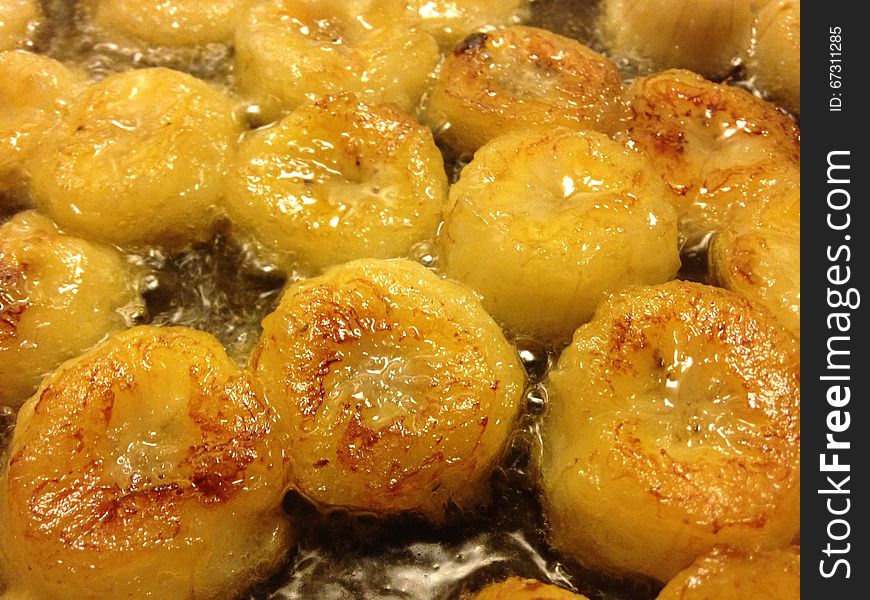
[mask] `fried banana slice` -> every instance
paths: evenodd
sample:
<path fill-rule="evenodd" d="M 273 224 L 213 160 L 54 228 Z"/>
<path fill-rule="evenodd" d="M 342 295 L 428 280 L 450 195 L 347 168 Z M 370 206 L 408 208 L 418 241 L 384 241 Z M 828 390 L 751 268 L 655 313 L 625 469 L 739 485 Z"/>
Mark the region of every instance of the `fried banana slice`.
<path fill-rule="evenodd" d="M 324 95 L 348 92 L 356 94 L 365 102 L 393 102 L 407 112 L 411 112 L 424 92 L 431 72 L 439 60 L 438 46 L 432 36 L 411 26 L 402 16 L 401 8 L 388 2 L 386 7 L 372 1 L 334 2 L 327 0 L 266 0 L 250 6 L 243 14 L 235 36 L 235 72 L 240 90 L 258 104 L 265 121 L 277 120 L 305 102 L 315 100 Z"/>
<path fill-rule="evenodd" d="M 796 336 L 800 337 L 800 193 L 799 173 L 796 168 L 789 185 L 781 186 L 781 193 L 733 208 L 725 225 L 713 238 L 709 252 L 710 273 L 714 282 L 765 306 Z"/>
<path fill-rule="evenodd" d="M 0 4 L 0 51 L 22 48 L 28 48 L 32 46 L 34 37 L 38 28 L 45 18 L 40 2 L 36 0 L 3 0 Z"/>
<path fill-rule="evenodd" d="M 172 47 L 204 45 L 211 43 L 231 43 L 240 11 L 256 0 L 83 0 L 80 5 L 90 26 L 95 27 L 103 36 L 129 38 L 152 45 Z"/>
<path fill-rule="evenodd" d="M 746 552 L 723 548 L 718 549 L 700 558 L 670 581 L 658 596 L 658 600 L 800 600 L 800 548 L 792 546 L 781 550 Z"/>
<path fill-rule="evenodd" d="M 369 105 L 346 93 L 305 105 L 272 127 L 252 133 L 245 139 L 230 169 L 226 186 L 228 212 L 240 236 L 256 239 L 268 256 L 288 271 L 297 268 L 316 271 L 330 265 L 358 258 L 386 258 L 406 256 L 416 242 L 434 237 L 446 201 L 448 185 L 443 160 L 429 130 L 392 105 Z"/>
<path fill-rule="evenodd" d="M 719 230 L 727 221 L 729 212 L 733 207 L 754 202 L 779 192 L 780 186 L 793 184 L 789 178 L 800 162 L 800 131 L 794 119 L 770 103 L 761 100 L 738 88 L 712 83 L 689 71 L 672 70 L 635 80 L 626 94 L 631 113 L 625 129 L 619 136 L 647 154 L 671 190 L 680 218 L 682 232 L 692 245 L 711 232 Z"/>
<path fill-rule="evenodd" d="M 38 206 L 66 230 L 82 236 L 127 247 L 154 244 L 179 247 L 210 237 L 227 156 L 241 130 L 230 99 L 204 82 L 186 74 L 162 68 L 135 70 L 113 75 L 93 85 L 77 97 L 30 166 L 30 188 Z"/>
<path fill-rule="evenodd" d="M 616 143 L 600 133 L 543 128 L 500 136 L 479 150 L 450 191 L 445 220 L 437 242 L 444 272 L 451 278 L 464 282 L 482 295 L 484 307 L 513 333 L 526 334 L 556 345 L 567 343 L 576 327 L 589 320 L 598 304 L 609 294 L 633 285 L 660 283 L 673 278 L 680 265 L 676 215 L 669 201 L 669 193 L 643 156 Z"/>
<path fill-rule="evenodd" d="M 134 274 L 119 252 L 112 248 L 63 234 L 50 220 L 32 211 L 19 213 L 0 226 L 0 405 L 18 406 L 33 393 L 44 376 L 65 361 L 82 353 L 110 334 L 126 327 L 121 310 L 133 307 L 139 302 Z"/>
<path fill-rule="evenodd" d="M 425 102 L 424 117 L 440 138 L 461 156 L 468 156 L 492 138 L 506 133 L 525 130 L 534 125 L 561 125 L 573 128 L 610 131 L 622 114 L 620 100 L 623 90 L 622 80 L 615 64 L 607 58 L 574 40 L 537 28 L 517 26 L 494 32 L 472 34 L 447 56 Z"/>
<path fill-rule="evenodd" d="M 588 566 L 617 573 L 642 574 L 665 582 L 719 544 L 742 549 L 772 549 L 789 545 L 800 529 L 800 343 L 764 309 L 727 290 L 677 280 L 659 286 L 635 288 L 605 302 L 590 323 L 580 328 L 548 378 L 549 403 L 542 427 L 542 473 L 544 509 L 552 545 Z"/>
<path fill-rule="evenodd" d="M 0 482 L 0 551 L 12 594 L 30 594 L 38 598 L 96 600 L 110 598 L 231 599 L 270 574 L 283 561 L 294 537 L 281 506 L 286 477 L 283 430 L 274 413 L 257 393 L 250 375 L 236 367 L 213 336 L 185 328 L 139 327 L 120 334 L 57 371 L 21 409 L 12 440 L 7 468 Z"/>
<path fill-rule="evenodd" d="M 737 65 L 751 43 L 754 14 L 752 10 L 753 0 L 603 0 L 600 9 L 599 28 L 601 41 L 613 56 L 637 64 L 642 71 L 648 71 L 676 68 L 688 69 L 713 79 L 722 78 Z"/>
<path fill-rule="evenodd" d="M 488 497 L 488 478 L 502 454 L 520 410 L 524 380 L 523 369 L 514 350 L 470 290 L 407 260 L 362 260 L 335 267 L 322 276 L 289 286 L 276 310 L 264 319 L 262 336 L 252 355 L 250 366 L 270 402 L 284 413 L 293 433 L 287 451 L 293 460 L 295 485 L 301 493 L 317 503 L 379 513 L 414 512 L 441 523 L 450 504 L 468 510 Z"/>
<path fill-rule="evenodd" d="M 511 577 L 501 582 L 489 585 L 474 595 L 469 597 L 470 600 L 588 600 L 587 596 L 579 595 L 554 585 L 548 585 L 536 580 L 517 577 Z"/>
<path fill-rule="evenodd" d="M 412 15 L 412 21 L 418 24 L 421 29 L 433 35 L 443 49 L 451 49 L 458 43 L 472 33 L 486 31 L 512 25 L 518 25 L 530 16 L 530 0 L 399 0 Z"/>
<path fill-rule="evenodd" d="M 42 142 L 46 132 L 68 108 L 71 99 L 84 84 L 84 77 L 55 60 L 45 56 L 20 50 L 0 51 L 0 193 L 24 190 L 24 168 Z"/>
<path fill-rule="evenodd" d="M 794 114 L 800 115 L 800 0 L 770 0 L 762 8 L 758 14 L 755 24 L 755 40 L 747 65 L 748 73 L 754 78 L 755 84 L 766 96 Z"/>

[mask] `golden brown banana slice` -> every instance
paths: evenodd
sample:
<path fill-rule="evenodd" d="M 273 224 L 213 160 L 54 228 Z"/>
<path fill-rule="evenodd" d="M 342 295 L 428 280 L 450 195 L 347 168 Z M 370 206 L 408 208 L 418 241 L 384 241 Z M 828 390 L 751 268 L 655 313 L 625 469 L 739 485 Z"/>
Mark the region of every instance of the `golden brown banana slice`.
<path fill-rule="evenodd" d="M 70 232 L 123 246 L 155 244 L 178 246 L 209 237 L 216 210 L 226 158 L 240 130 L 232 101 L 206 83 L 186 74 L 162 68 L 135 70 L 113 75 L 93 85 L 77 97 L 30 167 L 30 187 L 39 207 Z"/>
<path fill-rule="evenodd" d="M 250 375 L 236 367 L 213 336 L 184 328 L 139 327 L 116 336 L 53 374 L 21 409 L 12 440 L 8 465 L 0 486 L 0 554 L 8 569 L 10 591 L 42 598 L 101 600 L 107 598 L 236 599 L 249 585 L 264 578 L 283 560 L 294 536 L 280 506 L 286 479 L 282 425 L 255 390 Z"/>
<path fill-rule="evenodd" d="M 503 581 L 488 586 L 469 598 L 473 600 L 588 600 L 586 596 L 580 595 L 554 585 L 548 585 L 536 580 L 517 577 L 511 577 Z"/>
<path fill-rule="evenodd" d="M 468 156 L 495 136 L 539 125 L 562 125 L 573 128 L 606 131 L 612 129 L 621 113 L 620 98 L 624 88 L 617 68 L 613 62 L 576 41 L 542 29 L 517 26 L 494 32 L 472 34 L 447 56 L 425 103 L 424 118 L 445 142 L 461 155 Z"/>
<path fill-rule="evenodd" d="M 669 194 L 643 156 L 616 143 L 602 133 L 540 128 L 501 136 L 480 149 L 450 191 L 445 221 L 438 238 L 444 272 L 450 277 L 463 282 L 479 292 L 488 311 L 508 329 L 558 345 L 568 342 L 575 328 L 590 319 L 598 303 L 609 294 L 632 285 L 659 283 L 673 278 L 680 265 L 676 217 L 668 198 Z"/>
<path fill-rule="evenodd" d="M 120 311 L 125 308 L 132 309 L 139 298 L 131 269 L 116 250 L 61 233 L 50 220 L 32 211 L 17 213 L 0 227 L 0 404 L 16 407 L 32 394 L 44 376 L 66 360 L 79 355 L 110 333 L 125 327 L 125 321 Z"/>
<path fill-rule="evenodd" d="M 0 4 L 0 51 L 21 48 L 26 48 L 32 46 L 33 39 L 38 27 L 45 18 L 39 0 L 3 0 Z"/>
<path fill-rule="evenodd" d="M 749 74 L 754 77 L 755 84 L 768 97 L 793 113 L 800 115 L 800 0 L 771 0 L 765 4 L 759 12 L 755 24 L 755 40 L 747 65 Z M 842 62 L 831 63 L 832 70 L 842 67 Z"/>
<path fill-rule="evenodd" d="M 637 288 L 612 298 L 597 311 L 594 320 L 577 330 L 572 344 L 563 352 L 548 381 L 549 403 L 542 428 L 542 473 L 544 506 L 552 545 L 589 566 L 616 572 L 641 574 L 666 582 L 717 544 L 746 549 L 770 549 L 788 545 L 800 529 L 800 344 L 766 310 L 727 290 L 677 280 L 659 286 Z"/>
<path fill-rule="evenodd" d="M 62 64 L 48 57 L 20 50 L 0 51 L 0 193 L 23 187 L 22 167 L 29 161 L 35 148 L 39 146 L 47 129 L 55 123 L 68 106 L 69 99 L 76 93 L 83 82 L 83 76 L 69 69 Z"/>
<path fill-rule="evenodd" d="M 709 251 L 710 272 L 715 282 L 765 306 L 796 336 L 800 337 L 800 205 L 799 172 L 795 169 L 792 185 L 780 187 L 781 193 L 734 208 L 729 214 L 729 221 L 714 237 Z"/>
<path fill-rule="evenodd" d="M 647 154 L 672 191 L 680 217 L 682 231 L 692 244 L 723 226 L 732 207 L 752 202 L 778 192 L 779 186 L 792 184 L 792 174 L 800 159 L 800 135 L 795 120 L 771 104 L 758 99 L 747 92 L 734 87 L 712 83 L 689 71 L 672 70 L 635 80 L 627 94 L 631 114 L 623 134 L 633 145 Z"/>
<path fill-rule="evenodd" d="M 332 269 L 324 275 L 288 287 L 276 311 L 263 320 L 263 333 L 249 364 L 271 403 L 282 411 L 294 434 L 286 449 L 293 461 L 296 487 L 316 503 L 384 513 L 417 512 L 434 521 L 442 521 L 449 503 L 468 510 L 487 496 L 487 481 L 508 440 L 520 408 L 524 374 L 515 351 L 469 289 L 442 279 L 415 262 L 405 260 L 359 260 Z"/>
<path fill-rule="evenodd" d="M 235 72 L 241 91 L 257 102 L 265 120 L 276 120 L 307 101 L 312 101 L 324 95 L 351 92 L 368 102 L 392 102 L 410 113 L 424 92 L 429 76 L 439 60 L 438 45 L 430 35 L 411 26 L 403 17 L 401 7 L 388 3 L 385 7 L 369 0 L 356 0 L 352 2 L 336 2 L 329 0 L 266 0 L 252 6 L 243 14 L 235 36 Z"/>
<path fill-rule="evenodd" d="M 255 0 L 84 0 L 80 5 L 89 24 L 105 36 L 128 38 L 159 46 L 192 46 L 213 43 L 231 43 L 240 11 Z"/>
<path fill-rule="evenodd" d="M 458 43 L 472 33 L 480 31 L 487 31 L 506 26 L 517 25 L 528 18 L 530 11 L 530 0 L 400 0 L 411 13 L 412 19 L 425 31 L 433 35 L 442 48 L 451 49 Z"/>
<path fill-rule="evenodd" d="M 367 105 L 348 94 L 325 98 L 300 108 L 271 128 L 254 132 L 245 139 L 229 171 L 226 194 L 230 217 L 242 236 L 253 237 L 276 262 L 289 271 L 296 267 L 314 270 L 356 258 L 387 258 L 407 255 L 415 242 L 434 236 L 446 201 L 448 184 L 441 155 L 429 130 L 392 105 Z"/>
<path fill-rule="evenodd" d="M 734 68 L 751 43 L 753 21 L 752 0 L 603 0 L 600 9 L 599 29 L 602 42 L 613 56 L 638 64 L 642 70 L 650 71 L 672 68 L 684 68 L 711 78 L 722 78 Z"/>
<path fill-rule="evenodd" d="M 763 552 L 746 552 L 723 548 L 717 549 L 695 561 L 691 566 L 681 572 L 665 586 L 656 600 L 800 600 L 800 547 L 793 547 Z"/>

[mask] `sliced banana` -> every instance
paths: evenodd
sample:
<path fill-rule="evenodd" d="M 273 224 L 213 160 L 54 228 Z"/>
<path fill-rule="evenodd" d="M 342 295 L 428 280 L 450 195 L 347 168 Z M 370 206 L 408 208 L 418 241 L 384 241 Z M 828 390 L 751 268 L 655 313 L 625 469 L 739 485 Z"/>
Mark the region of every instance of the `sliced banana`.
<path fill-rule="evenodd" d="M 81 6 L 88 24 L 104 35 L 112 37 L 129 38 L 158 46 L 190 46 L 214 43 L 231 43 L 240 11 L 255 0 L 82 0 Z"/>
<path fill-rule="evenodd" d="M 710 272 L 715 282 L 767 307 L 791 332 L 800 338 L 800 171 L 795 168 L 790 183 L 779 188 L 781 193 L 737 207 L 730 212 L 728 222 L 714 237 L 709 250 Z"/>
<path fill-rule="evenodd" d="M 266 578 L 283 560 L 294 536 L 281 508 L 286 475 L 282 424 L 257 392 L 249 374 L 236 367 L 213 336 L 184 328 L 139 327 L 120 334 L 57 371 L 21 409 L 11 443 L 9 463 L 0 484 L 0 551 L 13 597 L 29 593 L 38 598 L 93 600 L 109 598 L 233 599 L 253 583 Z"/>
<path fill-rule="evenodd" d="M 443 49 L 451 49 L 458 43 L 472 33 L 480 31 L 490 31 L 497 28 L 520 24 L 530 16 L 530 0 L 400 0 L 411 13 L 413 19 L 425 31 L 433 35 Z"/>
<path fill-rule="evenodd" d="M 3 0 L 0 4 L 0 51 L 31 47 L 37 30 L 44 19 L 43 11 L 39 0 Z"/>
<path fill-rule="evenodd" d="M 587 596 L 579 595 L 554 585 L 548 585 L 536 580 L 517 577 L 511 577 L 501 582 L 489 585 L 470 598 L 470 600 L 588 600 Z"/>
<path fill-rule="evenodd" d="M 315 100 L 323 95 L 351 92 L 368 102 L 392 102 L 410 113 L 424 92 L 429 76 L 439 60 L 438 46 L 432 36 L 409 25 L 402 15 L 401 7 L 390 2 L 385 6 L 370 0 L 335 2 L 328 0 L 265 0 L 250 7 L 242 16 L 235 37 L 235 72 L 241 91 L 256 101 L 266 121 L 277 119 L 307 101 Z"/>
<path fill-rule="evenodd" d="M 0 227 L 0 405 L 18 406 L 35 391 L 43 376 L 53 370 L 64 361 L 79 355 L 109 334 L 126 326 L 120 309 L 133 308 L 138 299 L 133 272 L 116 250 L 61 233 L 50 220 L 32 211 L 17 214 Z"/>
<path fill-rule="evenodd" d="M 444 521 L 448 504 L 468 510 L 487 496 L 487 480 L 503 451 L 520 409 L 524 377 L 516 352 L 468 288 L 442 279 L 415 262 L 362 260 L 335 267 L 323 275 L 288 287 L 276 311 L 264 319 L 262 336 L 251 357 L 251 368 L 270 402 L 281 409 L 294 434 L 286 449 L 293 461 L 295 484 L 300 492 L 319 504 L 383 513 L 416 512 L 436 522 Z"/>
<path fill-rule="evenodd" d="M 793 113 L 800 115 L 800 0 L 770 0 L 759 11 L 755 24 L 755 40 L 747 65 L 749 74 L 754 77 L 755 84 L 769 98 Z M 843 63 L 831 63 L 834 69 Z"/>
<path fill-rule="evenodd" d="M 717 549 L 699 559 L 669 582 L 658 596 L 656 600 L 800 600 L 800 548 L 792 546 L 784 549 L 761 552 L 746 552 L 723 548 Z"/>
<path fill-rule="evenodd" d="M 676 217 L 663 184 L 643 156 L 616 143 L 603 134 L 547 127 L 500 136 L 479 150 L 450 191 L 448 207 L 438 244 L 444 271 L 449 277 L 464 282 L 482 295 L 484 307 L 513 333 L 529 335 L 557 345 L 568 342 L 574 329 L 590 319 L 596 307 L 608 294 L 633 285 L 659 283 L 673 278 L 680 265 Z"/>
<path fill-rule="evenodd" d="M 743 549 L 774 549 L 790 544 L 800 528 L 800 344 L 764 309 L 727 290 L 677 280 L 662 285 L 632 289 L 605 302 L 590 323 L 580 328 L 548 378 L 549 403 L 542 427 L 542 471 L 544 510 L 553 546 L 592 568 L 639 574 L 666 581 L 718 544 Z"/>
<path fill-rule="evenodd" d="M 623 90 L 622 80 L 615 63 L 574 40 L 537 28 L 517 26 L 493 32 L 472 34 L 447 56 L 440 68 L 438 77 L 425 102 L 424 117 L 442 139 L 460 155 L 469 156 L 487 141 L 504 133 L 523 130 L 536 125 L 562 125 L 574 128 L 610 131 L 622 114 L 620 100 Z"/>
<path fill-rule="evenodd" d="M 22 168 L 30 159 L 34 151 L 41 143 L 45 133 L 68 107 L 69 100 L 78 90 L 83 83 L 83 76 L 69 69 L 59 62 L 45 56 L 20 50 L 0 51 L 0 193 L 24 187 Z"/>
<path fill-rule="evenodd" d="M 602 0 L 599 24 L 601 41 L 613 56 L 637 64 L 643 70 L 651 71 L 672 68 L 684 68 L 711 78 L 722 78 L 734 68 L 751 43 L 753 22 L 752 0 Z"/>
<path fill-rule="evenodd" d="M 161 68 L 135 70 L 112 75 L 79 95 L 30 166 L 30 189 L 39 207 L 67 230 L 94 239 L 124 246 L 151 244 L 179 246 L 208 237 L 216 212 L 226 158 L 241 129 L 231 100 L 204 82 L 186 74 Z"/>
<path fill-rule="evenodd" d="M 672 70 L 635 80 L 626 93 L 632 114 L 620 136 L 647 154 L 670 188 L 680 216 L 681 230 L 692 244 L 711 232 L 722 228 L 732 207 L 777 193 L 780 186 L 793 183 L 788 179 L 800 160 L 800 132 L 794 119 L 775 107 L 738 88 L 712 83 L 689 71 Z"/>
<path fill-rule="evenodd" d="M 429 130 L 392 105 L 368 105 L 345 93 L 303 106 L 271 128 L 251 133 L 243 142 L 229 172 L 226 185 L 228 212 L 240 235 L 254 238 L 277 263 L 286 269 L 314 270 L 356 258 L 386 258 L 408 255 L 415 242 L 434 237 L 446 200 L 448 184 L 441 155 Z"/>

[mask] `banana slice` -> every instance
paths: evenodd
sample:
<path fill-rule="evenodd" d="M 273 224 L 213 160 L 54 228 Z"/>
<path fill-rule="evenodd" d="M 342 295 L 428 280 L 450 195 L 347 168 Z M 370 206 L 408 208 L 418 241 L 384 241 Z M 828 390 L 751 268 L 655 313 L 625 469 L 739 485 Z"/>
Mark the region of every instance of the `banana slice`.
<path fill-rule="evenodd" d="M 469 598 L 473 600 L 589 600 L 586 596 L 576 594 L 554 585 L 548 585 L 536 580 L 517 577 L 511 577 L 501 582 L 489 585 Z"/>
<path fill-rule="evenodd" d="M 796 336 L 800 337 L 800 203 L 799 171 L 795 168 L 791 185 L 781 187 L 781 194 L 740 206 L 731 211 L 728 222 L 714 237 L 709 250 L 710 272 L 715 282 L 765 306 Z"/>
<path fill-rule="evenodd" d="M 244 235 L 258 240 L 275 261 L 289 271 L 296 267 L 317 270 L 332 264 L 363 257 L 386 258 L 407 255 L 414 243 L 435 235 L 446 199 L 448 185 L 441 155 L 429 130 L 392 105 L 367 105 L 348 94 L 325 98 L 300 108 L 273 127 L 250 134 L 242 144 L 228 175 L 226 190 L 228 210 L 236 228 Z"/>
<path fill-rule="evenodd" d="M 195 77 L 163 68 L 135 70 L 114 75 L 94 85 L 77 97 L 30 167 L 30 187 L 38 206 L 67 230 L 94 239 L 127 247 L 153 243 L 177 247 L 208 237 L 221 191 L 221 178 L 228 153 L 240 131 L 231 100 Z"/>
<path fill-rule="evenodd" d="M 800 344 L 767 311 L 729 291 L 677 280 L 660 286 L 637 288 L 611 299 L 600 308 L 593 321 L 578 330 L 547 381 L 550 402 L 542 426 L 542 474 L 545 513 L 553 546 L 591 567 L 645 575 L 665 582 L 718 544 L 744 549 L 769 549 L 787 546 L 800 530 Z"/>
<path fill-rule="evenodd" d="M 30 159 L 35 149 L 41 144 L 44 134 L 58 119 L 61 113 L 67 109 L 69 100 L 78 90 L 83 82 L 83 76 L 48 57 L 24 51 L 0 51 L 0 192 L 7 192 L 23 187 L 22 168 Z"/>
<path fill-rule="evenodd" d="M 747 65 L 748 73 L 755 78 L 755 84 L 769 98 L 775 101 L 794 114 L 800 115 L 800 0 L 773 0 L 766 3 L 759 12 L 755 24 L 755 41 Z"/>
<path fill-rule="evenodd" d="M 300 492 L 318 503 L 384 513 L 417 512 L 434 521 L 443 521 L 449 504 L 465 510 L 486 499 L 488 479 L 505 446 L 520 409 L 524 375 L 515 351 L 469 289 L 438 277 L 420 265 L 406 260 L 378 261 L 364 259 L 333 268 L 324 275 L 295 284 L 286 291 L 276 311 L 263 320 L 263 333 L 249 364 L 271 403 L 284 412 L 294 434 L 286 449 L 294 463 L 295 483 Z"/>
<path fill-rule="evenodd" d="M 43 376 L 65 361 L 82 353 L 110 333 L 126 326 L 120 310 L 132 306 L 138 301 L 133 274 L 121 255 L 113 249 L 62 234 L 50 220 L 32 211 L 24 211 L 0 226 L 0 404 L 16 407 L 35 391 Z"/>
<path fill-rule="evenodd" d="M 619 135 L 647 154 L 672 191 L 681 222 L 681 231 L 693 244 L 711 232 L 722 228 L 732 207 L 750 203 L 776 193 L 779 186 L 791 184 L 790 177 L 800 160 L 800 132 L 795 120 L 771 104 L 758 99 L 747 92 L 734 87 L 712 83 L 688 71 L 671 70 L 636 80 L 626 93 L 632 112 L 625 131 Z"/>
<path fill-rule="evenodd" d="M 192 46 L 213 43 L 231 43 L 239 12 L 254 0 L 83 0 L 80 5 L 85 18 L 91 26 L 109 37 L 133 38 L 151 45 L 168 46 Z"/>
<path fill-rule="evenodd" d="M 414 20 L 425 31 L 433 35 L 442 48 L 450 49 L 470 34 L 480 31 L 491 31 L 497 28 L 519 24 L 530 17 L 530 0 L 400 0 L 411 13 Z"/>
<path fill-rule="evenodd" d="M 278 119 L 306 101 L 312 101 L 324 95 L 351 92 L 368 102 L 392 102 L 408 112 L 412 111 L 425 90 L 429 76 L 439 60 L 438 45 L 430 35 L 407 24 L 399 6 L 384 6 L 370 0 L 356 0 L 352 2 L 335 2 L 328 0 L 265 0 L 250 7 L 241 18 L 235 37 L 235 71 L 240 89 L 258 103 L 263 116 L 267 121 Z"/>
<path fill-rule="evenodd" d="M 600 8 L 599 35 L 604 46 L 617 58 L 638 64 L 641 69 L 649 71 L 671 68 L 684 68 L 714 79 L 724 77 L 735 67 L 751 43 L 753 21 L 752 0 L 603 0 Z"/>
<path fill-rule="evenodd" d="M 138 327 L 115 337 L 57 371 L 21 409 L 12 440 L 7 470 L 0 483 L 0 553 L 7 566 L 10 591 L 42 598 L 95 600 L 104 598 L 231 599 L 279 566 L 294 537 L 280 507 L 286 478 L 283 429 L 268 405 L 257 395 L 250 376 L 235 366 L 213 336 L 184 328 Z"/>
<path fill-rule="evenodd" d="M 574 40 L 537 28 L 517 26 L 489 33 L 476 33 L 465 39 L 445 60 L 425 103 L 424 118 L 448 145 L 461 155 L 468 156 L 492 138 L 505 133 L 524 130 L 533 125 L 562 125 L 578 129 L 611 130 L 622 113 L 619 100 L 623 92 L 622 80 L 615 63 Z"/>
<path fill-rule="evenodd" d="M 779 550 L 760 552 L 745 552 L 722 548 L 700 558 L 670 581 L 656 600 L 800 600 L 800 548 L 795 546 Z"/>
<path fill-rule="evenodd" d="M 32 46 L 35 33 L 44 19 L 43 11 L 38 0 L 3 0 L 0 4 L 0 51 L 21 48 L 27 48 Z"/>
<path fill-rule="evenodd" d="M 661 181 L 642 156 L 610 140 L 604 134 L 563 129 L 541 128 L 499 137 L 480 149 L 450 191 L 448 207 L 438 244 L 445 273 L 482 293 L 484 306 L 500 322 L 515 333 L 529 335 L 556 345 L 566 343 L 575 329 L 591 317 L 598 303 L 611 293 L 636 284 L 659 283 L 673 278 L 680 265 L 676 216 Z"/>

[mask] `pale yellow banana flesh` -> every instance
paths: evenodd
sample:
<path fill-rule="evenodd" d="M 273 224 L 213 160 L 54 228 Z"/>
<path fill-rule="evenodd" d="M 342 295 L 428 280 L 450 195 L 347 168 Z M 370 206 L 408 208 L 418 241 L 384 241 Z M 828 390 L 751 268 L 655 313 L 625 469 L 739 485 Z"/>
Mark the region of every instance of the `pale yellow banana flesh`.
<path fill-rule="evenodd" d="M 411 113 L 425 90 L 429 76 L 439 60 L 438 46 L 432 36 L 408 24 L 398 6 L 361 1 L 348 3 L 325 0 L 267 0 L 252 5 L 243 13 L 235 34 L 235 74 L 241 92 L 258 104 L 266 121 L 276 120 L 305 102 L 315 100 L 324 95 L 351 92 L 368 102 L 392 102 Z"/>
<path fill-rule="evenodd" d="M 27 48 L 31 46 L 37 29 L 45 17 L 39 0 L 4 0 L 0 5 L 0 51 L 21 48 Z"/>
<path fill-rule="evenodd" d="M 175 47 L 231 42 L 239 15 L 244 7 L 257 0 L 83 0 L 79 5 L 89 26 L 95 29 L 103 38 L 129 40 L 153 45 Z"/>
<path fill-rule="evenodd" d="M 450 191 L 450 199 L 438 242 L 444 273 L 467 284 L 481 294 L 485 308 L 508 329 L 558 346 L 568 342 L 574 330 L 591 317 L 597 304 L 609 294 L 632 285 L 658 283 L 672 279 L 679 266 L 679 248 L 675 214 L 661 181 L 644 157 L 610 140 L 604 134 L 547 128 L 538 128 L 499 137 L 480 149 Z"/>
<path fill-rule="evenodd" d="M 156 244 L 179 248 L 208 238 L 216 217 L 226 159 L 241 129 L 232 100 L 204 82 L 186 74 L 160 67 L 119 73 L 94 84 L 75 98 L 68 111 L 47 138 L 38 156 L 29 164 L 30 188 L 38 207 L 69 231 L 93 239 L 128 247 Z"/>
<path fill-rule="evenodd" d="M 310 272 L 357 258 L 387 258 L 408 256 L 415 243 L 434 237 L 447 197 L 447 180 L 442 159 L 429 130 L 392 105 L 365 104 L 352 95 L 344 94 L 304 105 L 271 128 L 251 133 L 243 142 L 231 165 L 226 182 L 226 203 L 237 236 L 254 238 L 264 249 L 264 253 L 287 271 L 298 269 Z"/>
<path fill-rule="evenodd" d="M 638 63 L 643 71 L 656 71 L 671 68 L 685 68 L 711 78 L 722 78 L 732 70 L 751 43 L 753 21 L 752 0 L 603 0 L 600 10 L 600 36 L 604 45 L 613 56 Z"/>
<path fill-rule="evenodd" d="M 747 69 L 755 84 L 766 96 L 794 114 L 800 115 L 800 0 L 768 0 L 758 13 L 755 23 L 755 38 L 747 63 Z M 836 61 L 835 68 L 843 64 Z"/>
<path fill-rule="evenodd" d="M 48 129 L 53 126 L 68 107 L 70 100 L 83 84 L 84 76 L 71 70 L 59 62 L 46 56 L 21 50 L 0 51 L 0 193 L 20 191 L 25 166 L 41 143 Z"/>

